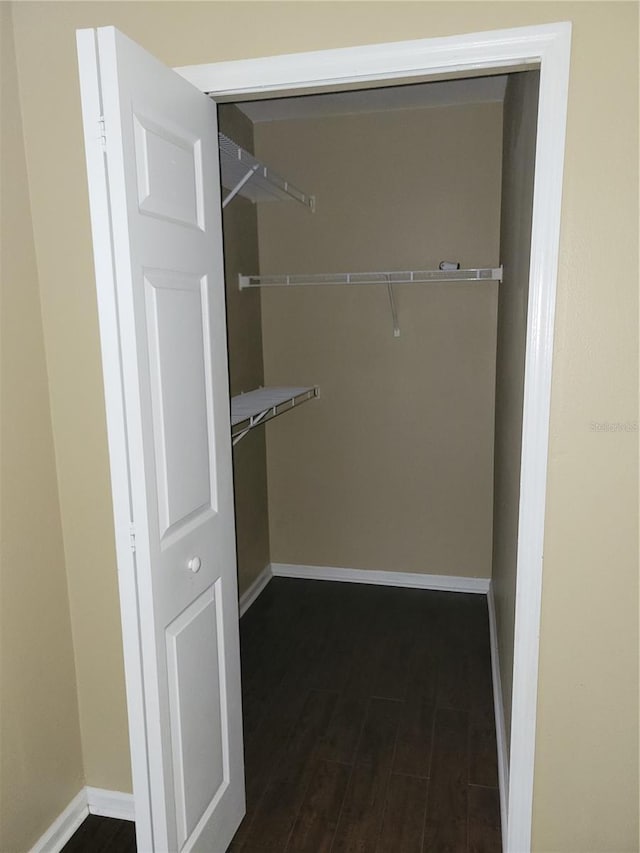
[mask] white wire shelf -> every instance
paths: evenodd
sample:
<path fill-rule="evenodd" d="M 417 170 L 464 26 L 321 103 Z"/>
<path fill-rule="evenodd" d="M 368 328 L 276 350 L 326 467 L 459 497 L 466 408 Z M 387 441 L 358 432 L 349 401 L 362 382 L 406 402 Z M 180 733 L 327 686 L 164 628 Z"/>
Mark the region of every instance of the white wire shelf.
<path fill-rule="evenodd" d="M 313 212 L 315 208 L 315 197 L 304 192 L 263 164 L 232 140 L 223 134 L 218 133 L 221 169 L 221 183 L 229 192 L 223 201 L 223 208 L 237 195 L 247 198 L 253 202 L 274 201 L 296 201 Z"/>
<path fill-rule="evenodd" d="M 231 416 L 232 442 L 234 446 L 253 428 L 262 424 L 276 416 L 320 395 L 317 385 L 304 387 L 263 387 L 231 398 Z"/>
<path fill-rule="evenodd" d="M 401 271 L 346 273 L 256 275 L 239 275 L 239 286 L 241 290 L 250 288 L 288 286 L 348 285 L 403 284 L 420 284 L 451 281 L 455 282 L 472 281 L 502 280 L 503 267 L 487 268 L 444 270 Z"/>

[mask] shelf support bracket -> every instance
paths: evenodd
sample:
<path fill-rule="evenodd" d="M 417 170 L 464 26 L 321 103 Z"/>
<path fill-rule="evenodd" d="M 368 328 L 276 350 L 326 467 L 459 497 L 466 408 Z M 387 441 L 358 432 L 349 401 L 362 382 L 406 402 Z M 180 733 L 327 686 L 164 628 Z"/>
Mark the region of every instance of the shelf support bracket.
<path fill-rule="evenodd" d="M 271 389 L 277 391 L 287 391 L 298 392 L 285 396 L 280 395 L 266 408 L 257 410 L 252 414 L 248 414 L 234 425 L 232 420 L 231 438 L 233 447 L 255 427 L 288 410 L 306 401 L 319 397 L 319 390 L 317 386 L 304 388 L 280 389 Z M 232 398 L 232 412 L 234 402 L 244 395 L 238 395 Z"/>
<path fill-rule="evenodd" d="M 228 194 L 222 203 L 223 210 L 229 203 L 240 191 L 260 167 L 260 163 L 251 167 L 251 168 Z"/>
<path fill-rule="evenodd" d="M 393 290 L 393 286 L 388 277 L 387 279 L 387 286 L 393 324 L 393 334 L 396 338 L 400 337 L 400 330 L 398 320 L 397 309 Z"/>
<path fill-rule="evenodd" d="M 251 427 L 248 427 L 243 430 L 232 437 L 232 446 L 235 447 L 241 439 L 249 433 Z"/>

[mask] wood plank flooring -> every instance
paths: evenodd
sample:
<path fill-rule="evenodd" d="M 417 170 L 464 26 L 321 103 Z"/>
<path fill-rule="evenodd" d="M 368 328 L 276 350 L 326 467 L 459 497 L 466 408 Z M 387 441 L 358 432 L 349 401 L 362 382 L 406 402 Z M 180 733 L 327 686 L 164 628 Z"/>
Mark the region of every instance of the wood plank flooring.
<path fill-rule="evenodd" d="M 135 824 L 131 821 L 102 817 L 90 814 L 63 848 L 63 853 L 135 853 L 136 849 L 135 830 Z"/>
<path fill-rule="evenodd" d="M 487 610 L 485 596 L 279 578 L 275 577 L 241 622 L 247 813 L 229 849 L 236 853 L 498 853 L 501 849 L 499 804 Z M 65 849 L 66 853 L 108 850 L 132 853 L 136 846 L 101 846 L 95 829 L 85 830 L 87 820 Z M 84 831 L 88 846 L 75 839 Z"/>

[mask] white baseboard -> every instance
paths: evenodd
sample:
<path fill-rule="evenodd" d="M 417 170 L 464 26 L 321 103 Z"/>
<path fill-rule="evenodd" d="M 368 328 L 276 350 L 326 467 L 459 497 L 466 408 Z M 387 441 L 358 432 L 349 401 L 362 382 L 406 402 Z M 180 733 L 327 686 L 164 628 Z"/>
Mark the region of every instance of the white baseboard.
<path fill-rule="evenodd" d="M 273 576 L 317 580 L 325 580 L 446 591 L 485 594 L 489 593 L 490 579 L 455 576 L 450 576 L 343 568 L 274 563 L 267 565 L 244 593 L 239 597 L 239 615 L 243 616 L 267 586 Z"/>
<path fill-rule="evenodd" d="M 489 620 L 491 659 L 497 748 L 501 819 L 503 845 L 506 845 L 507 835 L 507 815 L 508 801 L 509 767 L 503 697 L 499 659 L 499 653 L 494 593 L 491 584 L 487 596 Z"/>
<path fill-rule="evenodd" d="M 265 588 L 273 576 L 270 563 L 268 564 L 239 598 L 239 615 L 242 616 L 248 610 Z"/>
<path fill-rule="evenodd" d="M 30 850 L 29 853 L 59 853 L 90 813 L 108 817 L 130 820 L 135 820 L 133 795 L 114 791 L 89 787 L 84 787 L 80 791 Z"/>
<path fill-rule="evenodd" d="M 135 817 L 134 798 L 132 794 L 91 787 L 85 787 L 89 813 L 91 814 L 120 819 L 134 821 Z"/>
<path fill-rule="evenodd" d="M 468 593 L 488 594 L 491 581 L 486 578 L 434 575 L 428 574 L 356 569 L 272 563 L 270 568 L 273 576 L 358 583 Z"/>
<path fill-rule="evenodd" d="M 83 788 L 56 819 L 31 849 L 29 853 L 59 853 L 85 819 L 89 813 L 85 789 Z"/>

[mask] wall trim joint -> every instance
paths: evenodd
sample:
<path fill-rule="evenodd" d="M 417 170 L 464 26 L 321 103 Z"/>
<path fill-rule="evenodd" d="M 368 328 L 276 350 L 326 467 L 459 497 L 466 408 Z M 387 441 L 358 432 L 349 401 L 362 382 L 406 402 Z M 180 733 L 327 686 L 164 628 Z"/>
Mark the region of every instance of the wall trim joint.
<path fill-rule="evenodd" d="M 265 589 L 273 576 L 270 564 L 267 564 L 264 568 L 251 584 L 239 598 L 239 614 L 241 618 L 244 615 Z"/>
<path fill-rule="evenodd" d="M 491 582 L 487 596 L 492 676 L 497 752 L 501 820 L 503 851 L 507 853 L 507 828 L 508 806 L 509 770 L 509 759 L 500 665 L 497 624 L 493 583 Z"/>
<path fill-rule="evenodd" d="M 369 584 L 387 586 L 483 594 L 488 594 L 490 582 L 488 578 L 469 577 L 375 570 L 356 569 L 352 568 L 271 563 L 271 572 L 274 577 L 283 577 Z"/>
<path fill-rule="evenodd" d="M 59 853 L 71 838 L 89 814 L 93 814 L 113 818 L 135 821 L 134 799 L 132 794 L 91 787 L 83 787 L 58 817 L 57 817 L 28 853 Z"/>

